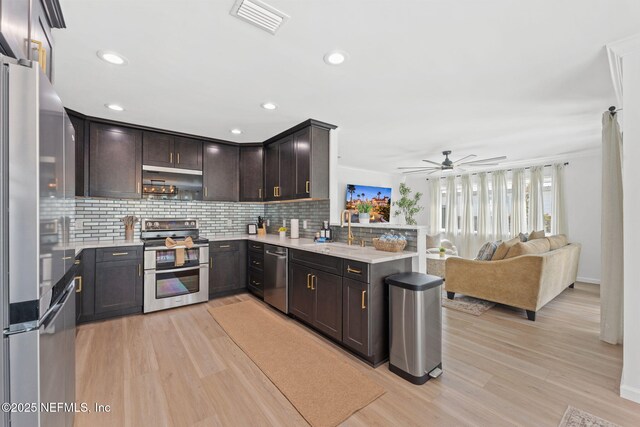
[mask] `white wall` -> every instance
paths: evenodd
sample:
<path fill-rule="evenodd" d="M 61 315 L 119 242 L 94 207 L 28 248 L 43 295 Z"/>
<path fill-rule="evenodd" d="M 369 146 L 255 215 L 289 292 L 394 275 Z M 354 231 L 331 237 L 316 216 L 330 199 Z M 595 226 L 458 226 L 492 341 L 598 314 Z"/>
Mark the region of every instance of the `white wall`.
<path fill-rule="evenodd" d="M 422 192 L 421 203 L 423 208 L 415 217 L 418 225 L 429 225 L 429 209 L 428 204 L 429 200 L 428 181 L 424 176 L 408 175 L 406 179 L 406 185 L 410 187 L 414 193 L 417 192 Z"/>
<path fill-rule="evenodd" d="M 640 303 L 640 193 L 637 186 L 640 181 L 640 105 L 640 47 L 633 52 L 623 56 L 624 115 L 623 128 L 624 141 L 623 146 L 624 225 L 624 326 L 623 371 L 621 386 L 621 396 L 640 403 L 640 327 L 640 311 L 638 307 Z"/>
<path fill-rule="evenodd" d="M 405 176 L 401 174 L 384 173 L 371 170 L 366 170 L 337 165 L 337 176 L 334 182 L 337 182 L 337 188 L 334 187 L 332 193 L 337 195 L 331 199 L 332 223 L 339 222 L 340 212 L 345 208 L 346 194 L 346 186 L 349 184 L 388 187 L 392 187 L 392 202 L 399 198 L 399 189 L 400 183 L 404 182 Z M 392 206 L 391 213 L 390 223 L 398 223 L 399 219 L 393 215 L 394 209 Z"/>
<path fill-rule="evenodd" d="M 578 273 L 578 281 L 600 284 L 601 271 L 601 155 L 598 151 L 585 157 L 576 157 L 566 160 L 570 163 L 565 169 L 565 205 L 567 213 L 568 236 L 570 241 L 582 244 L 582 248 Z"/>

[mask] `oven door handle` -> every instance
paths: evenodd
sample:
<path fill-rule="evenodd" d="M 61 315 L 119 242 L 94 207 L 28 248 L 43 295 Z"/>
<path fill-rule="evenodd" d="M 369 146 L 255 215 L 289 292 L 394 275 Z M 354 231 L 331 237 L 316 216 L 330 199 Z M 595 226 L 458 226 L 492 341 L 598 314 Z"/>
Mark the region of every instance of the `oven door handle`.
<path fill-rule="evenodd" d="M 149 270 L 148 273 L 158 274 L 167 273 L 171 273 L 189 271 L 197 270 L 203 268 L 208 268 L 208 264 L 201 264 L 201 265 L 193 267 L 183 268 L 179 268 L 164 270 Z"/>

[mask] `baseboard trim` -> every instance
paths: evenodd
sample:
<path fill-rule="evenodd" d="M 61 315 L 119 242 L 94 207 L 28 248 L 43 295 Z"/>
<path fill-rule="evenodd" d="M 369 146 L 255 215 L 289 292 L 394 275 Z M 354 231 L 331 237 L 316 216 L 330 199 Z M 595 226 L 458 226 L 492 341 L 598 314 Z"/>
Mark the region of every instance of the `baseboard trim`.
<path fill-rule="evenodd" d="M 633 387 L 625 385 L 621 385 L 620 388 L 620 396 L 624 398 L 635 402 L 640 403 L 640 389 Z"/>
<path fill-rule="evenodd" d="M 577 276 L 576 281 L 584 283 L 600 285 L 601 284 L 600 279 L 591 278 L 585 277 L 578 277 Z"/>

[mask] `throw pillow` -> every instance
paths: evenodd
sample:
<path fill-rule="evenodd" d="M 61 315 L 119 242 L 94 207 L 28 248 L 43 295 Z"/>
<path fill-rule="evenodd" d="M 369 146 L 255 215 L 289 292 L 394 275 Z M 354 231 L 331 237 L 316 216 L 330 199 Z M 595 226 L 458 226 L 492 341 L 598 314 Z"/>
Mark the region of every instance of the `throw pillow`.
<path fill-rule="evenodd" d="M 427 237 L 427 249 L 434 248 L 439 248 L 440 235 L 439 234 L 431 235 L 427 234 L 426 239 Z"/>
<path fill-rule="evenodd" d="M 529 234 L 528 241 L 530 241 L 536 239 L 544 238 L 545 237 L 545 233 L 544 230 L 541 230 L 537 231 L 533 231 Z"/>
<path fill-rule="evenodd" d="M 549 242 L 550 246 L 550 250 L 555 250 L 565 246 L 568 244 L 568 240 L 566 235 L 562 234 L 558 235 L 557 235 L 546 237 Z"/>
<path fill-rule="evenodd" d="M 518 236 L 521 242 L 527 242 L 529 239 L 529 235 L 530 234 L 526 233 L 527 234 L 520 232 Z"/>
<path fill-rule="evenodd" d="M 503 241 L 497 248 L 491 260 L 503 260 L 513 245 L 520 242 L 519 236 L 514 238 L 507 241 Z"/>
<path fill-rule="evenodd" d="M 484 261 L 488 261 L 492 260 L 492 258 L 497 248 L 500 241 L 494 242 L 488 242 L 483 245 L 480 249 L 476 258 L 474 259 Z"/>
<path fill-rule="evenodd" d="M 512 258 L 523 255 L 538 254 L 544 253 L 550 251 L 550 245 L 548 239 L 536 239 L 525 242 L 521 242 L 517 243 L 511 248 L 507 254 L 504 259 Z"/>

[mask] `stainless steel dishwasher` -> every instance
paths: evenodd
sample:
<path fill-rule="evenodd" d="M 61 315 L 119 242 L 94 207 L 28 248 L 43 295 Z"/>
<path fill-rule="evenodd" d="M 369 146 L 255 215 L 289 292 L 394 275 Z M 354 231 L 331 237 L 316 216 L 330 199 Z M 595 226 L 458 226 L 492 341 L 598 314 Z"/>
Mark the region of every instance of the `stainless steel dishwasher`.
<path fill-rule="evenodd" d="M 287 260 L 288 254 L 288 250 L 282 247 L 264 244 L 264 301 L 286 314 L 288 314 L 288 264 Z"/>

